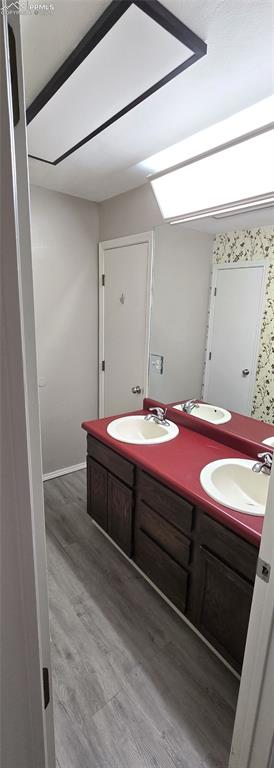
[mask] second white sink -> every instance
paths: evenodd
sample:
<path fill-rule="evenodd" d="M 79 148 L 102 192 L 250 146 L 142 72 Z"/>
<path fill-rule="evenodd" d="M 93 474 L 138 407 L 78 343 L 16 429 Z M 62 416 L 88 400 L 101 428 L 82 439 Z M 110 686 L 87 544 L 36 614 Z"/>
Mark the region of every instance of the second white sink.
<path fill-rule="evenodd" d="M 210 404 L 202 403 L 197 403 L 191 411 L 189 415 L 199 418 L 206 421 L 217 425 L 227 423 L 231 418 L 231 413 L 225 409 L 220 407 L 215 406 Z M 177 410 L 183 411 L 184 402 L 173 406 Z"/>
<path fill-rule="evenodd" d="M 134 415 L 119 418 L 112 421 L 107 427 L 107 431 L 110 436 L 119 441 L 132 444 L 149 445 L 154 445 L 163 443 L 172 440 L 178 435 L 179 431 L 177 425 L 172 422 L 162 423 L 157 423 L 152 419 L 146 420 L 144 416 L 140 415 Z"/>
<path fill-rule="evenodd" d="M 270 436 L 272 437 L 269 437 L 263 440 L 262 443 L 267 445 L 273 448 L 274 448 L 274 436 Z"/>
<path fill-rule="evenodd" d="M 236 459 L 225 459 L 216 461 L 210 463 L 204 467 L 200 475 L 200 481 L 203 488 L 208 495 L 216 501 L 229 508 L 251 515 L 264 515 L 268 491 L 269 480 L 269 476 L 262 472 L 256 473 L 252 468 L 256 462 L 254 460 Z"/>

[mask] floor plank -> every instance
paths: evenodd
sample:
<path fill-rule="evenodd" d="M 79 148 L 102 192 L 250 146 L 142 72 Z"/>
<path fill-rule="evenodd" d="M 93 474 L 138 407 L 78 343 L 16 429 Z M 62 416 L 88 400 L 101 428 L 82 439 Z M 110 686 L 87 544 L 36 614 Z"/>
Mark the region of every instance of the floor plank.
<path fill-rule="evenodd" d="M 86 483 L 85 470 L 44 482 L 48 563 L 57 764 L 58 768 L 227 768 L 238 690 L 237 680 L 101 533 L 86 514 Z"/>

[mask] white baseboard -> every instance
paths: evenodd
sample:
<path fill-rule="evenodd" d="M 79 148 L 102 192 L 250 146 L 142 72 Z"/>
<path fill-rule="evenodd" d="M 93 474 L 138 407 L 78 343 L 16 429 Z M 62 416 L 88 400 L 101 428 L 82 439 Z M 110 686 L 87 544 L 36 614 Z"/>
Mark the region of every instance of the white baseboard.
<path fill-rule="evenodd" d="M 76 471 L 81 470 L 86 468 L 86 462 L 83 462 L 83 463 L 60 469 L 49 473 L 43 474 L 43 481 L 45 481 L 64 475 L 69 474 Z"/>

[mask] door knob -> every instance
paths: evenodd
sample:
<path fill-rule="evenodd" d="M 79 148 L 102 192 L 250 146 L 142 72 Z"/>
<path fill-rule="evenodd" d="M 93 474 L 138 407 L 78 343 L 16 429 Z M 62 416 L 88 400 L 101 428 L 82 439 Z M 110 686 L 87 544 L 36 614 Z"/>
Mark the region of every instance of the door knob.
<path fill-rule="evenodd" d="M 244 377 L 248 376 L 250 372 L 249 369 L 246 368 L 242 370 L 242 374 Z"/>
<path fill-rule="evenodd" d="M 138 384 L 137 386 L 133 386 L 131 390 L 133 394 L 141 394 L 142 392 L 142 390 L 140 386 Z"/>

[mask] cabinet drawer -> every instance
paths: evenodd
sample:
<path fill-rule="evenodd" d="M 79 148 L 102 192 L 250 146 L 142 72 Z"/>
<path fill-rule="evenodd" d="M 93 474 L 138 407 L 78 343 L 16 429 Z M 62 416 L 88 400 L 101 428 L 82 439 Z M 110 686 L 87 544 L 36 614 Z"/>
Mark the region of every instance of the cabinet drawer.
<path fill-rule="evenodd" d="M 252 582 L 254 582 L 255 578 L 258 554 L 258 549 L 247 542 L 234 533 L 202 512 L 200 523 L 200 541 L 202 545 L 222 559 L 222 561 L 226 563 Z"/>
<path fill-rule="evenodd" d="M 149 536 L 151 540 L 157 544 L 180 565 L 188 566 L 190 561 L 190 554 L 191 542 L 176 528 L 172 525 L 164 518 L 159 515 L 141 501 L 137 503 L 136 516 L 136 530 L 139 529 Z"/>
<path fill-rule="evenodd" d="M 134 559 L 136 563 L 158 588 L 184 613 L 186 605 L 188 575 L 186 571 L 157 545 L 146 533 L 139 529 L 136 534 L 135 538 Z"/>
<path fill-rule="evenodd" d="M 174 525 L 180 530 L 189 534 L 192 528 L 193 512 L 194 506 L 150 476 L 143 472 L 139 472 L 138 497 L 151 507 L 160 515 Z"/>
<path fill-rule="evenodd" d="M 122 480 L 128 485 L 132 487 L 134 483 L 134 472 L 135 468 L 134 465 L 129 462 L 118 454 L 115 451 L 94 438 L 90 434 L 87 437 L 87 449 L 88 455 L 95 459 L 113 474 Z"/>

